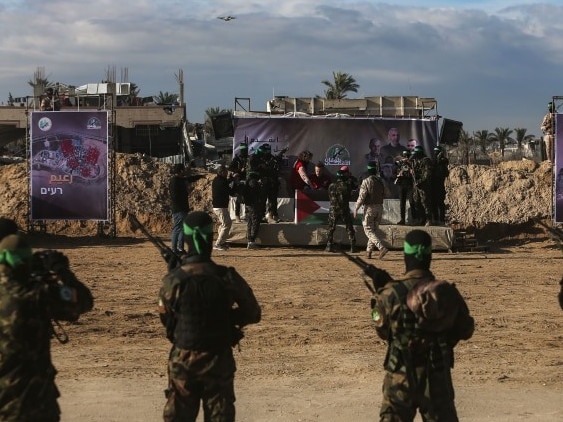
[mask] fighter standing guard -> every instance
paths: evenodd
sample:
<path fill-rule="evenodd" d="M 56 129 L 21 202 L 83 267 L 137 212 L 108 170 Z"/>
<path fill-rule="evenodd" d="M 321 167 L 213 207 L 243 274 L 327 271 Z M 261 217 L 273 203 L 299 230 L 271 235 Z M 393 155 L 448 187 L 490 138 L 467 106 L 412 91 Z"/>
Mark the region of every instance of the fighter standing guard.
<path fill-rule="evenodd" d="M 266 195 L 264 189 L 259 173 L 251 169 L 247 174 L 247 178 L 245 186 L 244 195 L 245 212 L 247 221 L 247 249 L 256 249 L 259 247 L 256 243 L 256 239 L 258 235 L 261 223 L 265 214 Z"/>
<path fill-rule="evenodd" d="M 347 173 L 339 169 L 336 174 L 336 181 L 330 185 L 328 189 L 330 204 L 328 220 L 327 244 L 325 250 L 327 252 L 334 252 L 333 243 L 333 238 L 338 220 L 345 223 L 350 242 L 350 252 L 355 252 L 356 239 L 352 216 L 349 205 L 351 199 L 352 183 L 349 182 Z"/>
<path fill-rule="evenodd" d="M 451 375 L 454 359 L 454 348 L 460 340 L 467 340 L 473 335 L 474 323 L 466 303 L 454 284 L 437 280 L 430 270 L 432 255 L 432 240 L 429 234 L 422 230 L 413 230 L 406 235 L 404 243 L 404 258 L 406 273 L 404 277 L 396 280 L 381 280 L 386 283 L 382 288 L 376 281 L 383 271 L 368 265 L 375 270 L 373 275 L 366 273 L 372 277 L 376 291 L 372 300 L 372 317 L 377 335 L 387 341 L 388 348 L 384 364 L 386 372 L 383 384 L 383 398 L 380 410 L 380 422 L 413 421 L 418 408 L 424 421 L 441 421 L 454 422 L 458 421 L 454 400 L 454 391 Z"/>
<path fill-rule="evenodd" d="M 244 204 L 244 186 L 246 179 L 246 172 L 248 157 L 248 145 L 242 142 L 239 146 L 239 153 L 234 156 L 229 166 L 229 170 L 233 175 L 235 183 L 235 187 L 236 193 L 234 210 L 235 214 L 235 221 L 240 224 L 241 220 L 241 208 Z"/>
<path fill-rule="evenodd" d="M 261 145 L 259 148 L 262 164 L 259 168 L 259 170 L 266 195 L 266 215 L 272 220 L 277 223 L 280 221 L 277 208 L 278 206 L 278 197 L 280 184 L 279 180 L 280 164 L 280 158 L 271 154 L 271 145 L 266 143 Z"/>
<path fill-rule="evenodd" d="M 445 149 L 439 145 L 434 148 L 432 177 L 431 188 L 431 198 L 433 213 L 433 221 L 440 224 L 445 224 L 446 220 L 446 208 L 445 204 L 446 194 L 445 182 L 449 174 L 449 161 L 445 154 Z"/>
<path fill-rule="evenodd" d="M 51 358 L 51 339 L 54 335 L 61 343 L 67 343 L 68 337 L 57 321 L 77 321 L 81 314 L 93 308 L 93 298 L 89 289 L 77 279 L 70 267 L 68 257 L 55 250 L 44 250 L 33 253 L 24 235 L 20 233 L 17 224 L 12 220 L 0 217 L 0 420 L 8 422 L 40 421 L 45 422 L 59 422 L 61 412 L 57 401 L 60 394 L 55 382 L 57 372 Z"/>
<path fill-rule="evenodd" d="M 433 224 L 432 199 L 431 200 L 432 186 L 432 176 L 433 168 L 431 159 L 425 155 L 424 150 L 422 146 L 416 146 L 413 150 L 411 158 L 413 169 L 413 197 L 415 204 L 417 216 L 419 217 L 419 224 L 429 226 Z"/>
<path fill-rule="evenodd" d="M 413 197 L 413 186 L 414 188 L 413 175 L 414 171 L 410 159 L 410 151 L 404 149 L 401 159 L 395 162 L 397 169 L 397 175 L 394 183 L 400 187 L 400 219 L 397 223 L 397 225 L 406 225 L 406 205 L 408 200 L 410 212 L 412 218 L 410 221 L 417 221 L 417 215 L 415 203 Z"/>
<path fill-rule="evenodd" d="M 234 268 L 215 264 L 211 259 L 213 240 L 213 220 L 206 212 L 190 212 L 184 221 L 184 231 L 189 252 L 183 258 L 180 266 L 174 268 L 164 277 L 159 296 L 159 308 L 161 320 L 166 329 L 167 337 L 172 343 L 168 364 L 168 387 L 163 415 L 166 422 L 182 421 L 194 422 L 197 418 L 201 401 L 206 421 L 231 422 L 235 420 L 235 405 L 234 378 L 236 367 L 232 349 L 243 337 L 242 328 L 246 325 L 259 322 L 261 318 L 261 309 L 251 288 L 244 279 Z"/>
<path fill-rule="evenodd" d="M 547 160 L 553 163 L 554 157 L 554 129 L 555 123 L 554 121 L 555 107 L 553 102 L 548 102 L 548 112 L 543 119 L 540 127 L 544 135 L 543 138 L 545 145 Z"/>

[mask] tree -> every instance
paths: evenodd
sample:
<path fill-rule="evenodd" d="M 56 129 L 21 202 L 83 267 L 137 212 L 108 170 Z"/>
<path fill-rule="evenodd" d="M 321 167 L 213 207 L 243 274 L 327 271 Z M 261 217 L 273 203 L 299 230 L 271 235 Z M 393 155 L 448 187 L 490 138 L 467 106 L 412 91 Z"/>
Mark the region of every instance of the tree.
<path fill-rule="evenodd" d="M 461 164 L 469 164 L 469 154 L 471 149 L 470 145 L 471 139 L 468 132 L 462 129 L 460 133 L 458 141 L 457 148 L 458 153 Z"/>
<path fill-rule="evenodd" d="M 206 116 L 203 128 L 204 133 L 208 133 L 209 134 L 214 133 L 213 128 L 213 126 L 211 118 L 216 115 L 225 113 L 229 113 L 233 114 L 231 109 L 226 109 L 218 107 L 210 107 L 205 110 L 205 114 Z"/>
<path fill-rule="evenodd" d="M 476 143 L 480 148 L 481 152 L 486 155 L 487 153 L 487 149 L 493 139 L 494 134 L 491 133 L 486 130 L 479 130 L 481 131 L 476 131 L 474 134 L 474 139 Z"/>
<path fill-rule="evenodd" d="M 528 142 L 532 139 L 534 139 L 534 135 L 530 134 L 526 134 L 527 130 L 526 128 L 516 128 L 514 130 L 516 137 L 517 147 L 519 151 L 522 149 L 522 146 L 524 142 Z"/>
<path fill-rule="evenodd" d="M 9 106 L 13 106 L 14 104 L 14 99 L 11 92 L 9 92 L 8 103 Z"/>
<path fill-rule="evenodd" d="M 161 90 L 157 96 L 156 95 L 157 103 L 160 104 L 172 104 L 176 102 L 177 102 L 178 95 L 167 92 L 164 92 L 164 94 Z"/>
<path fill-rule="evenodd" d="M 333 72 L 333 81 L 323 80 L 322 83 L 329 88 L 325 92 L 325 99 L 343 99 L 347 97 L 346 92 L 357 92 L 359 87 L 354 78 L 350 75 L 339 71 L 340 72 Z"/>
<path fill-rule="evenodd" d="M 510 137 L 513 131 L 511 129 L 507 128 L 501 128 L 497 127 L 496 129 L 495 127 L 495 132 L 493 135 L 493 140 L 498 142 L 501 153 L 501 157 L 504 157 L 504 151 L 507 143 L 510 142 L 514 142 L 514 139 Z"/>

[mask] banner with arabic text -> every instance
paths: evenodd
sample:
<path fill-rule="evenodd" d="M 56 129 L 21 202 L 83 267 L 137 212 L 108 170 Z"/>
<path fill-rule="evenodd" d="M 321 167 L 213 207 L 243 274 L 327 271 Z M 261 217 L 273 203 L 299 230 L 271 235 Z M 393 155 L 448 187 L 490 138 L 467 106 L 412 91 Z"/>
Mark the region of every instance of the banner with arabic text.
<path fill-rule="evenodd" d="M 554 219 L 556 223 L 563 223 L 563 114 L 555 114 L 555 137 L 554 141 L 555 151 L 554 150 L 555 158 L 555 173 L 554 204 L 554 208 L 555 212 Z"/>
<path fill-rule="evenodd" d="M 282 184 L 279 197 L 294 197 L 294 192 L 288 183 L 292 168 L 300 152 L 307 150 L 313 152 L 313 159 L 306 171 L 312 175 L 315 162 L 322 162 L 329 174 L 334 177 L 341 166 L 348 166 L 354 176 L 361 179 L 369 161 L 379 161 L 381 172 L 388 189 L 390 199 L 399 198 L 398 186 L 394 184 L 396 173 L 396 160 L 400 158 L 401 151 L 416 145 L 422 146 L 427 155 L 431 156 L 438 141 L 438 121 L 433 119 L 346 117 L 309 116 L 305 117 L 272 116 L 260 117 L 243 117 L 237 116 L 233 118 L 234 130 L 233 153 L 237 154 L 240 143 L 247 143 L 249 154 L 253 154 L 264 142 L 270 144 L 273 155 L 281 154 L 281 173 Z M 391 139 L 392 132 L 396 136 Z"/>
<path fill-rule="evenodd" d="M 30 116 L 31 135 L 30 139 L 31 163 L 30 186 L 31 220 L 109 220 L 108 177 L 108 111 L 57 111 L 55 112 L 32 112 Z"/>

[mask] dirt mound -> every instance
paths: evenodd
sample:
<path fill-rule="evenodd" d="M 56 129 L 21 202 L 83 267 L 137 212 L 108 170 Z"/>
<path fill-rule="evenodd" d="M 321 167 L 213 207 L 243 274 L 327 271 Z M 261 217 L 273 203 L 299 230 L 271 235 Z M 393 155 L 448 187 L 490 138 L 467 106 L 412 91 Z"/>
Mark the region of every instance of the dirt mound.
<path fill-rule="evenodd" d="M 452 167 L 446 184 L 447 192 L 448 219 L 454 228 L 481 228 L 494 225 L 516 226 L 528 223 L 534 219 L 550 219 L 552 203 L 551 181 L 553 176 L 552 168 L 547 161 L 539 164 L 529 160 L 502 162 L 497 167 L 470 165 Z M 117 154 L 116 161 L 115 194 L 116 226 L 117 235 L 126 236 L 133 234 L 127 215 L 134 214 L 151 232 L 163 234 L 170 231 L 171 221 L 169 204 L 168 183 L 172 165 L 137 154 Z M 0 173 L 4 186 L 1 196 L 0 215 L 14 218 L 23 227 L 27 227 L 29 189 L 28 184 L 28 170 L 25 162 L 0 166 Z M 193 209 L 211 211 L 211 194 L 210 183 L 214 175 L 204 170 L 197 169 L 193 170 L 206 176 L 191 185 L 190 203 Z M 95 223 L 71 221 L 48 222 L 48 232 L 70 235 L 86 235 L 95 232 Z"/>

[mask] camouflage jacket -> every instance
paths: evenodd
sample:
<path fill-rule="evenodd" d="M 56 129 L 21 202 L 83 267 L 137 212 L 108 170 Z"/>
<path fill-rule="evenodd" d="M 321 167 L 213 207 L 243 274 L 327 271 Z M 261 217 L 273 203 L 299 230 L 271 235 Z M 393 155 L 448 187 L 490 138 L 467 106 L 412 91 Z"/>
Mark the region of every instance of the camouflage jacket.
<path fill-rule="evenodd" d="M 30 421 L 58 421 L 60 412 L 57 402 L 59 393 L 55 384 L 56 371 L 51 361 L 50 348 L 52 329 L 47 303 L 42 298 L 41 284 L 30 277 L 29 258 L 15 266 L 7 263 L 5 244 L 15 234 L 4 238 L 0 244 L 0 253 L 2 257 L 0 265 L 0 420 L 9 422 Z M 8 251 L 16 253 L 21 249 L 21 244 Z"/>
<path fill-rule="evenodd" d="M 410 160 L 412 164 L 413 170 L 413 180 L 416 187 L 421 188 L 429 188 L 432 180 L 433 167 L 432 160 L 425 156 L 424 157 Z"/>
<path fill-rule="evenodd" d="M 337 212 L 341 212 L 349 209 L 349 203 L 351 199 L 351 185 L 345 180 L 341 179 L 329 185 L 328 191 L 329 195 L 331 209 Z"/>
<path fill-rule="evenodd" d="M 544 135 L 552 135 L 554 127 L 553 122 L 553 114 L 551 113 L 547 113 L 544 117 L 541 124 L 540 128 L 542 131 Z"/>
<path fill-rule="evenodd" d="M 240 180 L 244 180 L 246 177 L 246 168 L 248 159 L 248 155 L 243 155 L 237 154 L 232 160 L 229 166 L 229 170 Z"/>
<path fill-rule="evenodd" d="M 159 309 L 161 321 L 166 328 L 169 340 L 178 346 L 177 343 L 192 344 L 211 342 L 215 341 L 213 332 L 201 330 L 196 321 L 190 319 L 189 302 L 181 303 L 190 299 L 185 296 L 184 289 L 190 278 L 195 279 L 204 283 L 206 278 L 210 280 L 219 278 L 222 288 L 227 297 L 226 308 L 218 312 L 227 312 L 233 335 L 238 335 L 235 329 L 241 329 L 246 325 L 259 322 L 261 318 L 261 308 L 251 288 L 243 277 L 232 267 L 219 266 L 210 260 L 198 255 L 192 255 L 184 258 L 181 266 L 176 268 L 165 276 L 159 294 Z M 241 337 L 225 339 L 230 346 L 236 344 Z M 206 339 L 193 338 L 192 334 L 206 336 Z M 185 329 L 181 334 L 178 329 Z M 222 329 L 221 325 L 217 325 L 218 329 Z"/>
<path fill-rule="evenodd" d="M 431 271 L 413 270 L 406 273 L 404 278 L 389 282 L 376 295 L 372 304 L 372 317 L 374 321 L 376 332 L 380 338 L 387 340 L 389 349 L 385 364 L 386 369 L 392 372 L 402 372 L 410 364 L 425 366 L 431 358 L 433 367 L 453 366 L 453 347 L 461 340 L 467 340 L 472 336 L 474 328 L 474 321 L 470 314 L 466 303 L 455 286 L 448 283 L 449 290 L 447 299 L 449 314 L 447 328 L 439 331 L 429 329 L 420 324 L 419 320 L 407 305 L 407 298 L 411 290 L 421 282 L 435 281 L 435 278 Z"/>
<path fill-rule="evenodd" d="M 432 176 L 434 183 L 443 183 L 449 175 L 449 160 L 445 157 L 440 155 L 433 160 L 433 169 Z"/>
<path fill-rule="evenodd" d="M 372 205 L 383 204 L 385 189 L 383 182 L 381 178 L 375 175 L 370 175 L 362 181 L 359 191 L 358 198 L 356 202 L 356 210 L 363 205 L 367 206 Z"/>

